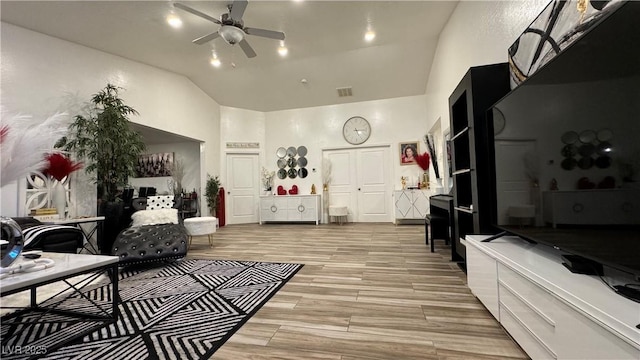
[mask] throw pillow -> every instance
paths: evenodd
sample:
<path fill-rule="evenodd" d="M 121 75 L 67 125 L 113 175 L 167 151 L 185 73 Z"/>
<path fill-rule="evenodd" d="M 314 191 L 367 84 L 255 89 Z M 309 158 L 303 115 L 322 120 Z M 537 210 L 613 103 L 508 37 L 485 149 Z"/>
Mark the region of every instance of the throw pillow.
<path fill-rule="evenodd" d="M 131 226 L 134 227 L 145 225 L 167 224 L 169 223 L 178 224 L 178 209 L 159 209 L 157 210 L 141 210 L 133 213 L 131 217 L 133 221 Z"/>

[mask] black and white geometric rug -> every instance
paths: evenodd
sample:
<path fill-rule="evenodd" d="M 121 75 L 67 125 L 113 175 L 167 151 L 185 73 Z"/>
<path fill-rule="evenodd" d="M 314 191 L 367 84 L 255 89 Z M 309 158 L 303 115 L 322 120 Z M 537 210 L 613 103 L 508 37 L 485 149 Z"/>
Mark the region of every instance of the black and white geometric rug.
<path fill-rule="evenodd" d="M 300 264 L 218 260 L 184 260 L 147 269 L 121 272 L 119 282 L 120 306 L 120 319 L 115 323 L 97 330 L 73 344 L 62 347 L 55 351 L 46 351 L 67 338 L 82 331 L 82 327 L 90 326 L 91 322 L 67 322 L 58 315 L 50 315 L 52 322 L 45 321 L 24 333 L 19 343 L 7 344 L 4 340 L 2 359 L 20 359 L 29 357 L 24 352 L 12 354 L 3 350 L 27 349 L 44 351 L 40 355 L 44 359 L 207 359 L 290 279 L 304 265 Z M 111 284 L 104 283 L 88 286 L 81 291 L 96 303 L 107 304 L 111 301 Z M 57 308 L 79 310 L 86 305 L 86 300 L 77 295 L 59 304 Z M 7 337 L 11 322 L 28 319 L 28 315 L 2 322 L 1 337 Z"/>

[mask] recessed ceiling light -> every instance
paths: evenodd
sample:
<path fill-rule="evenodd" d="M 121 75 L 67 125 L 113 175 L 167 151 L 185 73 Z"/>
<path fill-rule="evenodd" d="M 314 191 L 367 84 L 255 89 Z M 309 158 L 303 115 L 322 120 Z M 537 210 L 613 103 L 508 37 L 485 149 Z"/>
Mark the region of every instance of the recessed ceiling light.
<path fill-rule="evenodd" d="M 172 27 L 175 28 L 180 28 L 182 25 L 182 21 L 177 15 L 173 14 L 169 14 L 166 18 L 167 23 Z"/>
<path fill-rule="evenodd" d="M 217 53 L 215 49 L 212 49 L 211 52 L 210 64 L 215 67 L 217 68 L 221 66 L 221 62 L 217 55 Z"/>
<path fill-rule="evenodd" d="M 280 43 L 280 47 L 278 49 L 278 53 L 283 57 L 287 55 L 288 53 L 288 48 L 285 46 L 284 41 L 281 41 Z"/>
<path fill-rule="evenodd" d="M 368 30 L 365 34 L 364 39 L 366 40 L 364 41 L 370 42 L 374 40 L 376 36 L 375 32 L 371 30 Z"/>

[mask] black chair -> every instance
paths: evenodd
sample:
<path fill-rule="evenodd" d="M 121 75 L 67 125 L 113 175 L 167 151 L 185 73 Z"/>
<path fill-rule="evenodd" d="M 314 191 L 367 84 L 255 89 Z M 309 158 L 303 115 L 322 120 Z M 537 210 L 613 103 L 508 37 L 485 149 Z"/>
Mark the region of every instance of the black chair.
<path fill-rule="evenodd" d="M 125 204 L 129 204 L 133 198 L 134 193 L 134 189 L 132 188 L 125 188 L 123 191 L 122 195 L 122 199 Z"/>
<path fill-rule="evenodd" d="M 25 243 L 24 250 L 39 250 L 48 252 L 69 253 L 77 253 L 79 249 L 83 248 L 85 238 L 83 232 L 79 229 L 72 226 L 44 224 L 34 218 L 28 217 L 17 217 L 13 218 L 22 230 Z"/>
<path fill-rule="evenodd" d="M 434 253 L 434 243 L 435 239 L 444 239 L 447 246 L 450 242 L 449 229 L 449 223 L 448 218 L 437 214 L 427 214 L 425 218 L 425 240 L 426 244 L 429 244 L 429 236 L 431 239 L 430 250 Z"/>

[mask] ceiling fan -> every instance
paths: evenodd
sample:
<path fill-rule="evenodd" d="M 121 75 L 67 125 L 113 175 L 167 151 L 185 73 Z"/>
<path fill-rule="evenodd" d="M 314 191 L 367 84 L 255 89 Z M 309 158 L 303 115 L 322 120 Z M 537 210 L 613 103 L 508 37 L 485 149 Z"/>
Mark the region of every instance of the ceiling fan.
<path fill-rule="evenodd" d="M 220 37 L 226 42 L 231 45 L 238 44 L 248 58 L 256 57 L 256 53 L 246 40 L 244 35 L 252 35 L 280 40 L 284 40 L 285 36 L 283 32 L 254 28 L 244 27 L 244 23 L 242 17 L 248 4 L 247 0 L 236 0 L 227 5 L 229 12 L 221 15 L 220 19 L 217 19 L 201 12 L 181 3 L 173 3 L 175 7 L 222 26 L 214 32 L 195 39 L 191 42 L 201 45 Z"/>

